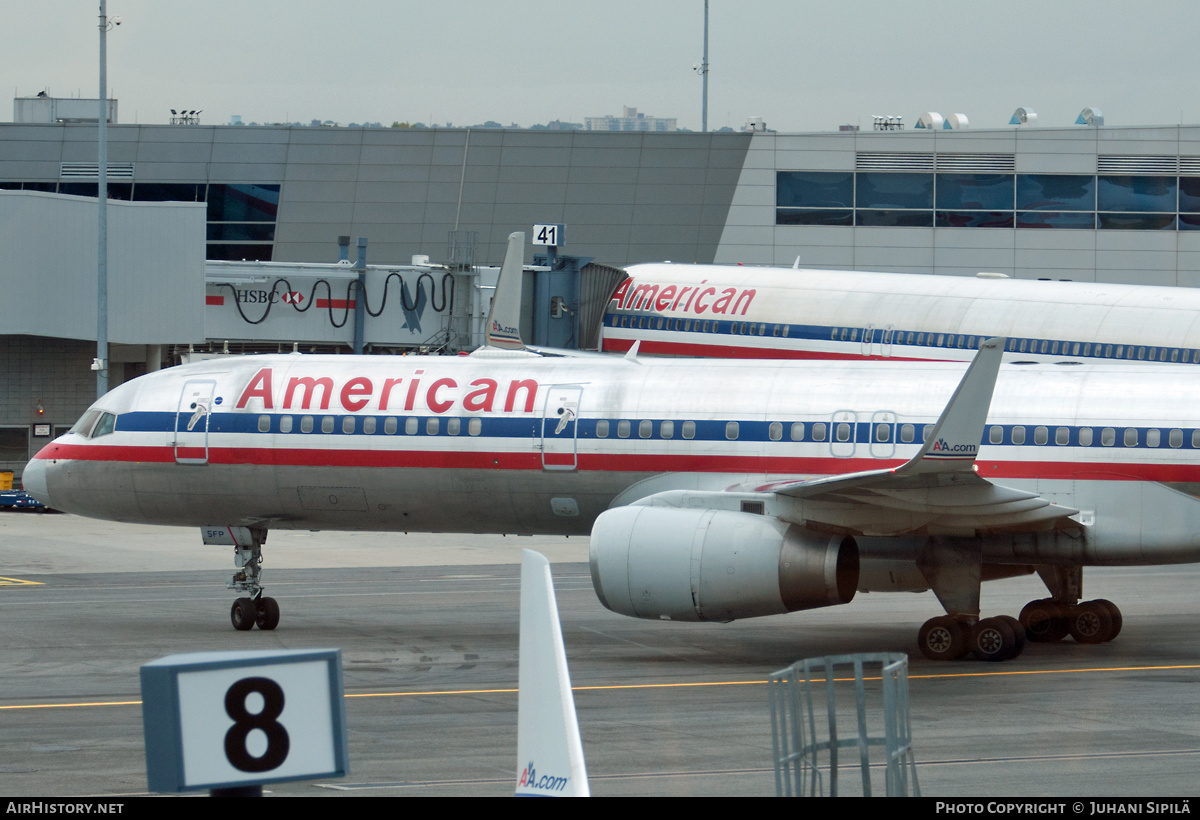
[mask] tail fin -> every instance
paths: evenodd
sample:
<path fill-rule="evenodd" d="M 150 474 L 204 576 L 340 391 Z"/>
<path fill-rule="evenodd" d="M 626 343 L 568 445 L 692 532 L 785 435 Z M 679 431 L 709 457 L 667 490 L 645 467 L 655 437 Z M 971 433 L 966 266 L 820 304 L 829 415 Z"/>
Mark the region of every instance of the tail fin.
<path fill-rule="evenodd" d="M 517 796 L 590 796 L 586 770 L 549 563 L 543 555 L 530 550 L 522 550 L 519 662 L 518 730 L 518 778 L 515 792 Z"/>
<path fill-rule="evenodd" d="M 519 334 L 525 234 L 521 232 L 513 232 L 508 239 L 508 247 L 494 294 L 487 324 L 486 346 L 520 351 L 525 347 Z"/>

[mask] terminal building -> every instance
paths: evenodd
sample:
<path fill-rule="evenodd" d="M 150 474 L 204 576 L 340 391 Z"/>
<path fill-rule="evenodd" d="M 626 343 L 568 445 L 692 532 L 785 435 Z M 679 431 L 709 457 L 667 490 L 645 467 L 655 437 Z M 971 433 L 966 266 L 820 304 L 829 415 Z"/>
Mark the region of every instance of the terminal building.
<path fill-rule="evenodd" d="M 612 267 L 650 261 L 742 264 L 968 275 L 986 271 L 1022 278 L 1200 286 L 1200 126 L 1121 127 L 1094 125 L 835 132 L 802 134 L 270 127 L 112 124 L 108 129 L 110 211 L 126 214 L 110 222 L 110 301 L 130 308 L 111 312 L 109 331 L 118 367 L 111 384 L 200 350 L 349 349 L 341 323 L 353 297 L 343 279 L 318 270 L 278 291 L 276 272 L 240 263 L 316 264 L 336 261 L 338 236 L 365 237 L 376 280 L 367 302 L 375 306 L 393 265 L 390 311 L 375 319 L 377 350 L 424 349 L 436 333 L 482 308 L 472 295 L 449 301 L 445 274 L 501 263 L 509 233 L 552 222 L 567 226 L 565 252 Z M 90 361 L 95 354 L 96 124 L 57 122 L 0 124 L 0 271 L 6 294 L 0 327 L 0 470 L 17 469 L 55 430 L 70 425 L 96 396 Z M 263 292 L 273 310 L 297 312 L 285 323 L 255 323 Z M 414 330 L 411 309 L 424 297 L 429 318 Z M 324 299 L 324 307 L 301 313 L 298 307 Z"/>

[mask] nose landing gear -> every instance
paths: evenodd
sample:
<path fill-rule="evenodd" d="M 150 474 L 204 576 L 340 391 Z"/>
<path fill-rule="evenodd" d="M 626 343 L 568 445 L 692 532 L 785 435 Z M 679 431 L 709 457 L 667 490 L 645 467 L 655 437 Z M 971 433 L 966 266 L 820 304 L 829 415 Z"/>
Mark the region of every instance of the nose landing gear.
<path fill-rule="evenodd" d="M 237 569 L 227 583 L 227 588 L 247 594 L 233 601 L 229 617 L 234 628 L 239 631 L 249 631 L 256 625 L 261 630 L 274 630 L 280 621 L 280 607 L 275 599 L 263 595 L 264 588 L 261 583 L 262 548 L 267 536 L 266 528 L 216 526 L 202 528 L 203 541 L 207 544 L 234 546 L 234 562 Z"/>

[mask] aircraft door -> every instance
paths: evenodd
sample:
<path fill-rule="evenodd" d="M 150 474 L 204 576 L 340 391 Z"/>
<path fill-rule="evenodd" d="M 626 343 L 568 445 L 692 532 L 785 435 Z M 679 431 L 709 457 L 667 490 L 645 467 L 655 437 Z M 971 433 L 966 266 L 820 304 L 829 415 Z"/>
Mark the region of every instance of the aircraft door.
<path fill-rule="evenodd" d="M 173 443 L 176 464 L 208 464 L 208 437 L 213 395 L 215 391 L 216 381 L 211 379 L 187 381 L 182 390 L 175 421 Z"/>
<path fill-rule="evenodd" d="M 866 357 L 870 357 L 873 351 L 874 331 L 873 325 L 868 325 L 862 329 L 861 346 L 861 354 Z"/>
<path fill-rule="evenodd" d="M 550 387 L 546 394 L 541 431 L 542 464 L 545 470 L 575 470 L 577 465 L 577 427 L 576 420 L 581 401 L 582 387 L 575 385 L 558 385 Z"/>
<path fill-rule="evenodd" d="M 857 426 L 857 414 L 853 411 L 838 411 L 833 414 L 829 438 L 830 442 L 831 454 L 836 457 L 848 458 L 855 455 Z"/>
<path fill-rule="evenodd" d="M 889 325 L 883 330 L 883 335 L 881 349 L 881 353 L 883 357 L 890 357 L 891 355 L 892 342 L 895 331 L 893 325 Z"/>
<path fill-rule="evenodd" d="M 870 429 L 870 455 L 875 458 L 889 458 L 895 453 L 894 439 L 896 434 L 896 414 L 889 411 L 880 411 L 872 414 Z"/>

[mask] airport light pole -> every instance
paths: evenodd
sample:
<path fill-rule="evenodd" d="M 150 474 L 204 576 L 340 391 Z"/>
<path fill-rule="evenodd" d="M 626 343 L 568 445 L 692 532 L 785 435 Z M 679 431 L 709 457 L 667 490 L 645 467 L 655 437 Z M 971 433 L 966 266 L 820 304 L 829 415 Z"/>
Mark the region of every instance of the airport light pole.
<path fill-rule="evenodd" d="M 92 366 L 97 375 L 97 397 L 103 396 L 108 391 L 107 286 L 107 138 L 106 130 L 108 110 L 107 101 L 106 34 L 111 24 L 106 15 L 106 0 L 100 0 L 99 23 L 99 98 L 98 137 L 98 222 L 97 303 L 97 353 Z"/>
<path fill-rule="evenodd" d="M 703 55 L 701 68 L 702 80 L 702 132 L 707 132 L 708 85 L 708 75 L 709 71 L 708 52 L 709 6 L 709 0 L 705 0 L 704 9 Z"/>

